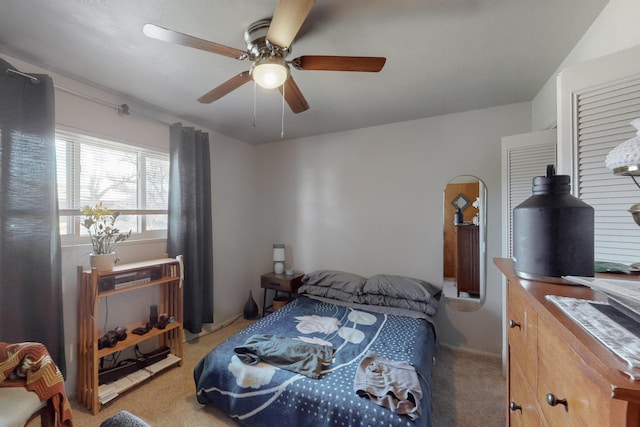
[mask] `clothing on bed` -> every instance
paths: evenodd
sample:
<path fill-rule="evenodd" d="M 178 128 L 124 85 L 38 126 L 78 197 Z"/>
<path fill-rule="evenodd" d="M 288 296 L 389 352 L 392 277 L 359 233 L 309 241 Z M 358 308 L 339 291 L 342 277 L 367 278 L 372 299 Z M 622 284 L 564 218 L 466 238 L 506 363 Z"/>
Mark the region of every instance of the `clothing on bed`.
<path fill-rule="evenodd" d="M 393 361 L 369 351 L 359 364 L 354 381 L 354 389 L 357 394 L 368 399 L 377 404 L 389 409 L 395 413 L 406 415 L 412 419 L 418 418 L 421 414 L 420 401 L 422 397 L 422 391 L 415 368 L 406 361 Z"/>
<path fill-rule="evenodd" d="M 270 334 L 257 334 L 250 337 L 243 345 L 234 348 L 234 352 L 243 363 L 254 365 L 261 361 L 289 371 L 302 374 L 310 378 L 318 379 L 323 368 L 331 363 L 333 351 L 332 346 L 306 342 L 301 340 Z"/>
<path fill-rule="evenodd" d="M 363 306 L 301 296 L 275 312 L 259 320 L 221 344 L 202 358 L 193 370 L 198 402 L 213 404 L 243 425 L 254 427 L 269 427 L 282 425 L 284 419 L 287 425 L 323 427 L 341 426 L 362 427 L 377 425 L 400 427 L 432 427 L 430 383 L 435 347 L 435 331 L 430 319 L 423 313 L 415 312 L 416 316 L 397 315 L 410 310 L 388 307 Z M 359 364 L 370 351 L 389 360 L 408 361 L 426 382 L 420 382 L 422 393 L 420 400 L 421 416 L 415 419 L 391 411 L 355 393 L 354 381 Z M 331 365 L 323 369 L 319 379 L 314 379 L 261 362 L 254 365 L 242 363 L 234 349 L 243 346 L 252 335 L 271 334 L 329 346 L 333 349 L 333 359 Z M 380 310 L 380 312 L 370 312 L 367 308 Z"/>

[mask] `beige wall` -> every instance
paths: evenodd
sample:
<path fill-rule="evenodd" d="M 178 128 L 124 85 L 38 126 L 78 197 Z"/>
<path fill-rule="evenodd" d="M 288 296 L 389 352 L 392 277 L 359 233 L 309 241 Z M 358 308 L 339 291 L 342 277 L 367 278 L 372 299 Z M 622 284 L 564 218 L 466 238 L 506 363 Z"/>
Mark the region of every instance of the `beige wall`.
<path fill-rule="evenodd" d="M 500 208 L 500 145 L 502 136 L 530 131 L 530 103 L 499 107 L 269 144 L 258 147 L 258 235 L 256 239 L 258 265 L 267 272 L 270 267 L 270 248 L 272 243 L 283 242 L 287 245 L 288 264 L 304 271 L 320 269 L 337 269 L 368 276 L 379 273 L 406 275 L 441 285 L 443 268 L 443 191 L 449 179 L 462 174 L 475 175 L 486 183 L 488 195 L 488 266 L 487 301 L 481 310 L 470 313 L 457 312 L 444 305 L 437 315 L 439 338 L 444 343 L 488 353 L 501 354 L 501 278 L 491 259 L 500 255 L 501 241 Z"/>
<path fill-rule="evenodd" d="M 532 130 L 549 129 L 557 124 L 556 76 L 562 69 L 632 47 L 640 44 L 640 3 L 636 0 L 611 0 L 594 22 L 575 47 L 532 101 Z"/>

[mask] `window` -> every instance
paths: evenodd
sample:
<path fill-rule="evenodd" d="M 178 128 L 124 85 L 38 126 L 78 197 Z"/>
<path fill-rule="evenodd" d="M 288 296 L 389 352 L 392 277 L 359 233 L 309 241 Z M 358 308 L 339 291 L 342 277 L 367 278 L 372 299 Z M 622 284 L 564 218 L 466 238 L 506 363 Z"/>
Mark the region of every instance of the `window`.
<path fill-rule="evenodd" d="M 56 131 L 56 141 L 58 196 L 60 212 L 60 228 L 63 244 L 86 243 L 87 232 L 81 225 L 80 207 L 103 201 L 112 210 L 121 212 L 117 225 L 123 231 L 133 230 L 132 239 L 159 238 L 166 238 L 169 171 L 169 154 L 120 143 L 63 131 Z"/>

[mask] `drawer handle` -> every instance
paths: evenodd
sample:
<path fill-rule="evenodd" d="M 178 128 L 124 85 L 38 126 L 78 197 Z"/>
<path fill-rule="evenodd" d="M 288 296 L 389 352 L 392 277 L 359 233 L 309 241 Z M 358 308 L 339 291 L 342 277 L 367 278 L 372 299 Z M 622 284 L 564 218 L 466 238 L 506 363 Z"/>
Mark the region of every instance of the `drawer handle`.
<path fill-rule="evenodd" d="M 552 406 L 556 406 L 559 404 L 564 405 L 566 411 L 568 408 L 568 403 L 566 399 L 558 399 L 554 394 L 550 393 L 546 394 L 546 398 L 548 405 Z"/>
<path fill-rule="evenodd" d="M 509 328 L 513 329 L 513 328 L 517 327 L 517 328 L 521 329 L 521 324 L 514 321 L 515 320 L 510 319 L 509 322 Z"/>
<path fill-rule="evenodd" d="M 509 408 L 511 412 L 518 410 L 522 412 L 522 406 L 518 405 L 513 401 L 512 400 L 509 404 Z"/>

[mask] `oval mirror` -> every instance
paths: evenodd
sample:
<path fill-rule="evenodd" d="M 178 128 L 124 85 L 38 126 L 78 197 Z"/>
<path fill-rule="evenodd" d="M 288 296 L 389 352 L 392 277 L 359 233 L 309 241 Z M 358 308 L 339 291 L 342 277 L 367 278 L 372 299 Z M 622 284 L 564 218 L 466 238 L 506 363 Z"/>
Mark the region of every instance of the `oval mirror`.
<path fill-rule="evenodd" d="M 484 184 L 479 178 L 469 175 L 460 175 L 449 181 L 444 189 L 443 264 L 443 293 L 446 303 L 456 309 L 463 311 L 474 311 L 481 307 L 485 299 L 486 277 L 486 189 Z"/>

